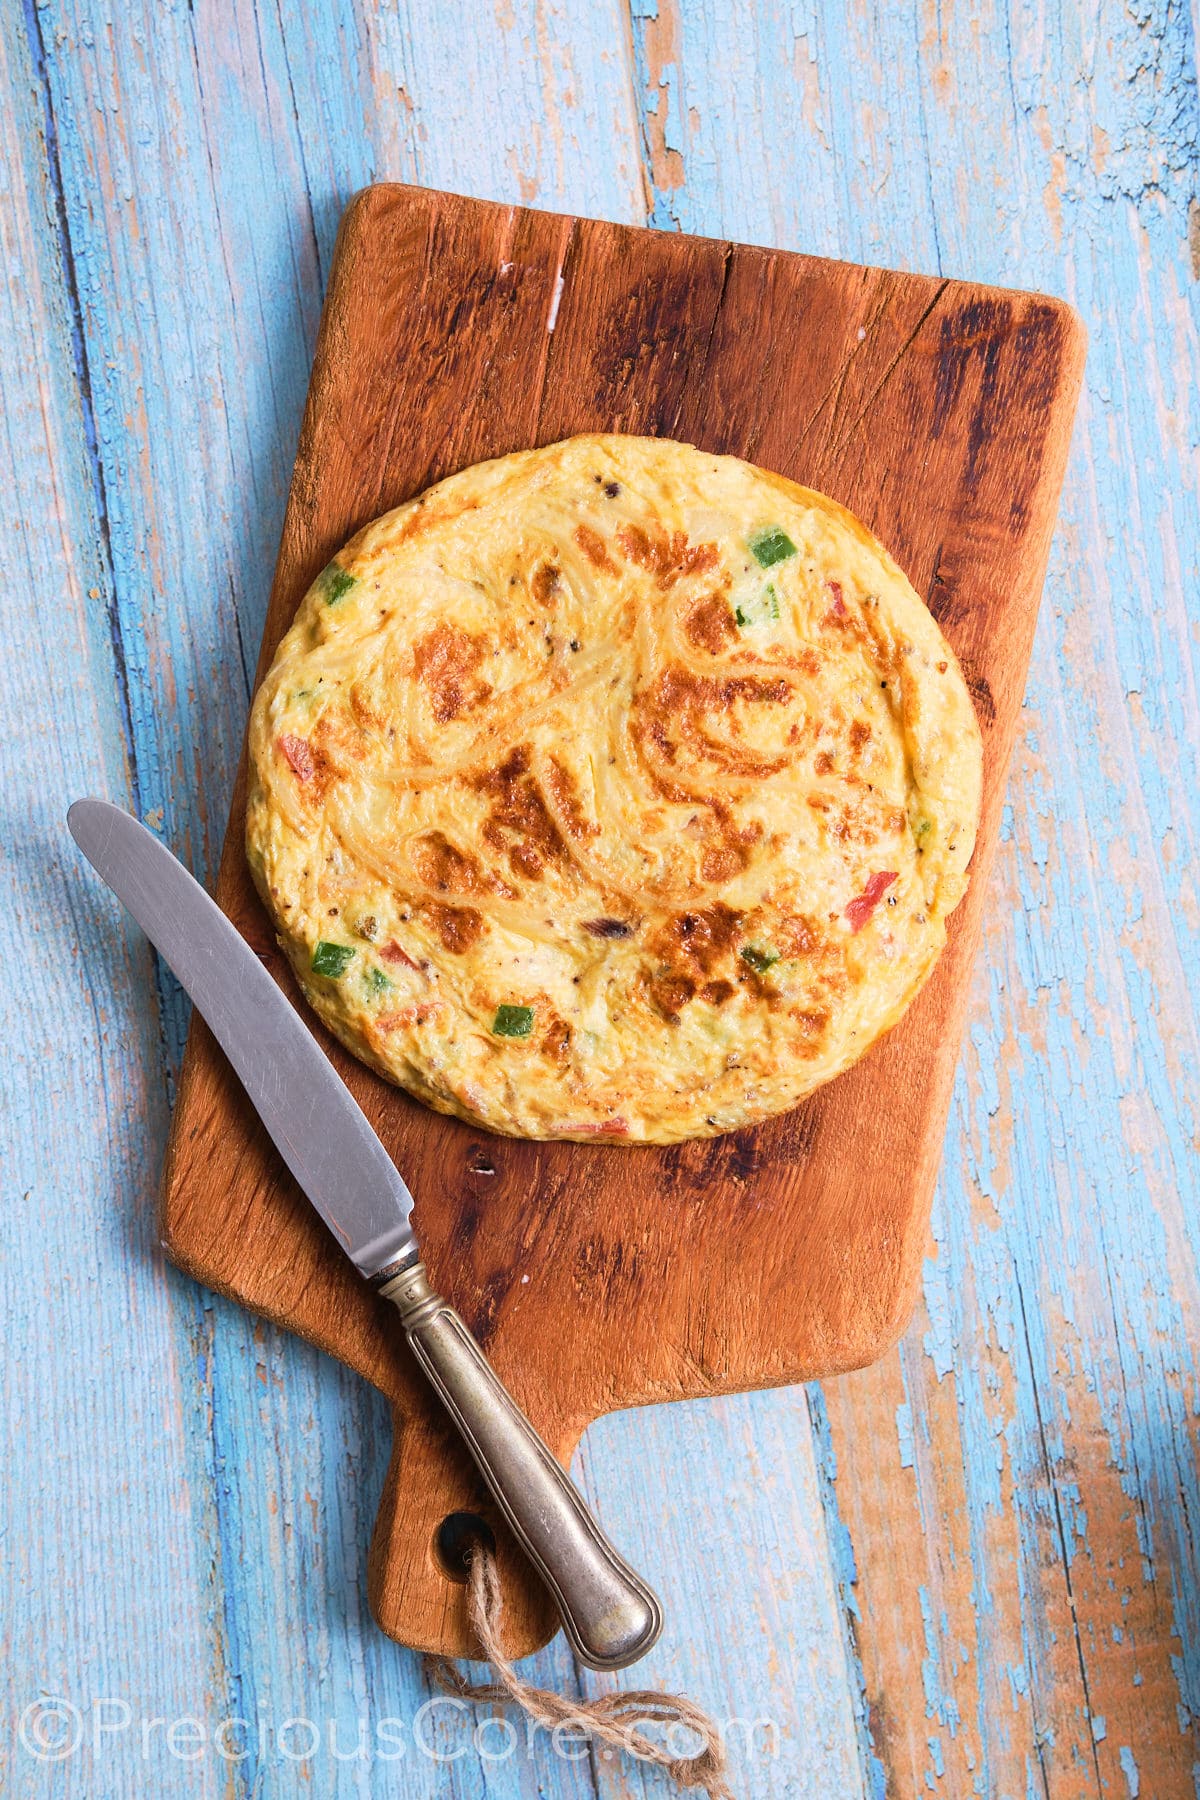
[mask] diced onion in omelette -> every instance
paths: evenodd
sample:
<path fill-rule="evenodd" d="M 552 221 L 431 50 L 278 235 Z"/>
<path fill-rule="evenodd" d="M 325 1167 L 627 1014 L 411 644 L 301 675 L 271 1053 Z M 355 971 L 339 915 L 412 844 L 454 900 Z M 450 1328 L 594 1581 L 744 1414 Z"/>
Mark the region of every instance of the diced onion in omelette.
<path fill-rule="evenodd" d="M 861 524 L 832 501 L 746 463 L 666 440 L 587 435 L 464 470 L 359 532 L 312 585 L 252 708 L 247 849 L 255 881 L 307 1000 L 350 1051 L 432 1107 L 493 1131 L 532 1138 L 664 1143 L 730 1131 L 789 1109 L 858 1059 L 900 1018 L 930 972 L 965 884 L 980 806 L 982 745 L 959 663 L 908 580 Z"/>

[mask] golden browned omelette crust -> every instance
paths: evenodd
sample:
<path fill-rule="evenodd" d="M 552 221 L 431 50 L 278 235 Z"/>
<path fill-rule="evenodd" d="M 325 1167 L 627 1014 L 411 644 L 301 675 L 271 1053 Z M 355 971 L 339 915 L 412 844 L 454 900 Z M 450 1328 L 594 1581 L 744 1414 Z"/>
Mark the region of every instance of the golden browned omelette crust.
<path fill-rule="evenodd" d="M 980 735 L 959 666 L 926 608 L 886 552 L 852 516 L 828 499 L 747 464 L 665 440 L 588 435 L 465 470 L 361 531 L 310 589 L 253 704 L 247 846 L 254 878 L 305 994 L 349 1049 L 431 1106 L 499 1132 L 529 1137 L 664 1142 L 725 1132 L 784 1110 L 858 1059 L 914 999 L 945 940 L 945 918 L 963 894 L 981 800 Z"/>

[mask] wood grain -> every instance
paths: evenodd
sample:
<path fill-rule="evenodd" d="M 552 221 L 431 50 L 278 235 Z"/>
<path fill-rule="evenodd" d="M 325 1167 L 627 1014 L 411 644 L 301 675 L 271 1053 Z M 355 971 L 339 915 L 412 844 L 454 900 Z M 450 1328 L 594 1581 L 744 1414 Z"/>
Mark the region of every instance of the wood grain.
<path fill-rule="evenodd" d="M 904 560 L 960 653 L 985 735 L 985 798 L 972 888 L 935 976 L 904 1022 L 857 1067 L 788 1116 L 724 1139 L 644 1152 L 495 1140 L 426 1111 L 334 1051 L 334 1056 L 418 1197 L 418 1226 L 431 1268 L 564 1462 L 589 1421 L 620 1406 L 779 1384 L 862 1366 L 900 1335 L 914 1299 L 974 947 L 1083 357 L 1082 334 L 1066 306 L 1042 299 L 384 186 L 364 191 L 347 210 L 334 263 L 262 653 L 269 659 L 313 575 L 360 523 L 479 458 L 597 428 L 679 435 L 712 449 L 750 455 L 851 505 Z M 164 1185 L 161 1226 L 168 1253 L 192 1274 L 313 1339 L 380 1385 L 394 1408 L 397 1440 L 371 1556 L 371 1603 L 385 1631 L 423 1649 L 468 1650 L 461 1588 L 440 1571 L 431 1546 L 442 1517 L 455 1510 L 495 1511 L 400 1347 L 391 1311 L 355 1280 L 293 1188 L 205 1031 L 197 1024 L 183 1071 Z M 217 890 L 224 907 L 285 985 L 289 982 L 244 867 L 240 785 Z M 511 1641 L 522 1652 L 546 1640 L 554 1620 L 505 1538 Z"/>

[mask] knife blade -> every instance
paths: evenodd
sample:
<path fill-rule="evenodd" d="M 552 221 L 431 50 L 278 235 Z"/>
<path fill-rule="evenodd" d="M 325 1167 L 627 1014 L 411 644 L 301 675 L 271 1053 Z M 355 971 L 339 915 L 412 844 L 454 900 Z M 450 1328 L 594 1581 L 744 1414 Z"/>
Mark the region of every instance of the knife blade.
<path fill-rule="evenodd" d="M 355 1266 L 398 1311 L 410 1345 L 453 1420 L 515 1535 L 556 1600 L 566 1635 L 582 1661 L 597 1669 L 619 1669 L 641 1658 L 659 1637 L 663 1617 L 657 1597 L 610 1544 L 568 1477 L 491 1368 L 461 1318 L 430 1285 L 411 1223 L 413 1198 L 368 1120 L 297 1011 L 229 919 L 159 839 L 132 816 L 108 802 L 84 798 L 68 811 L 68 827 L 82 853 L 125 905 L 189 994 L 222 1048 L 292 1174 Z"/>
<path fill-rule="evenodd" d="M 356 1101 L 283 991 L 218 906 L 157 837 L 122 809 L 101 800 L 80 800 L 68 810 L 68 826 L 80 850 L 137 921 L 205 1018 L 293 1175 L 359 1271 L 368 1278 L 416 1250 L 410 1222 L 412 1196 Z"/>

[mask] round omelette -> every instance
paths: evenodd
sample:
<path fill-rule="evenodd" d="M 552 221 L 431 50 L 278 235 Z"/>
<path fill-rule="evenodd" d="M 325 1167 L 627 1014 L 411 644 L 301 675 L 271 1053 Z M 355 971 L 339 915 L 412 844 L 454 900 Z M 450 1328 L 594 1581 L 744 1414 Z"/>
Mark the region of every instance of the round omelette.
<path fill-rule="evenodd" d="M 588 435 L 466 469 L 359 532 L 309 590 L 256 698 L 251 721 L 247 847 L 254 879 L 307 999 L 348 1049 L 430 1106 L 497 1132 L 529 1137 L 662 1143 L 722 1133 L 786 1110 L 858 1059 L 903 1013 L 930 972 L 965 884 L 980 805 L 981 743 L 971 701 L 955 656 L 904 574 L 859 522 L 829 499 L 755 467 L 671 441 Z"/>

